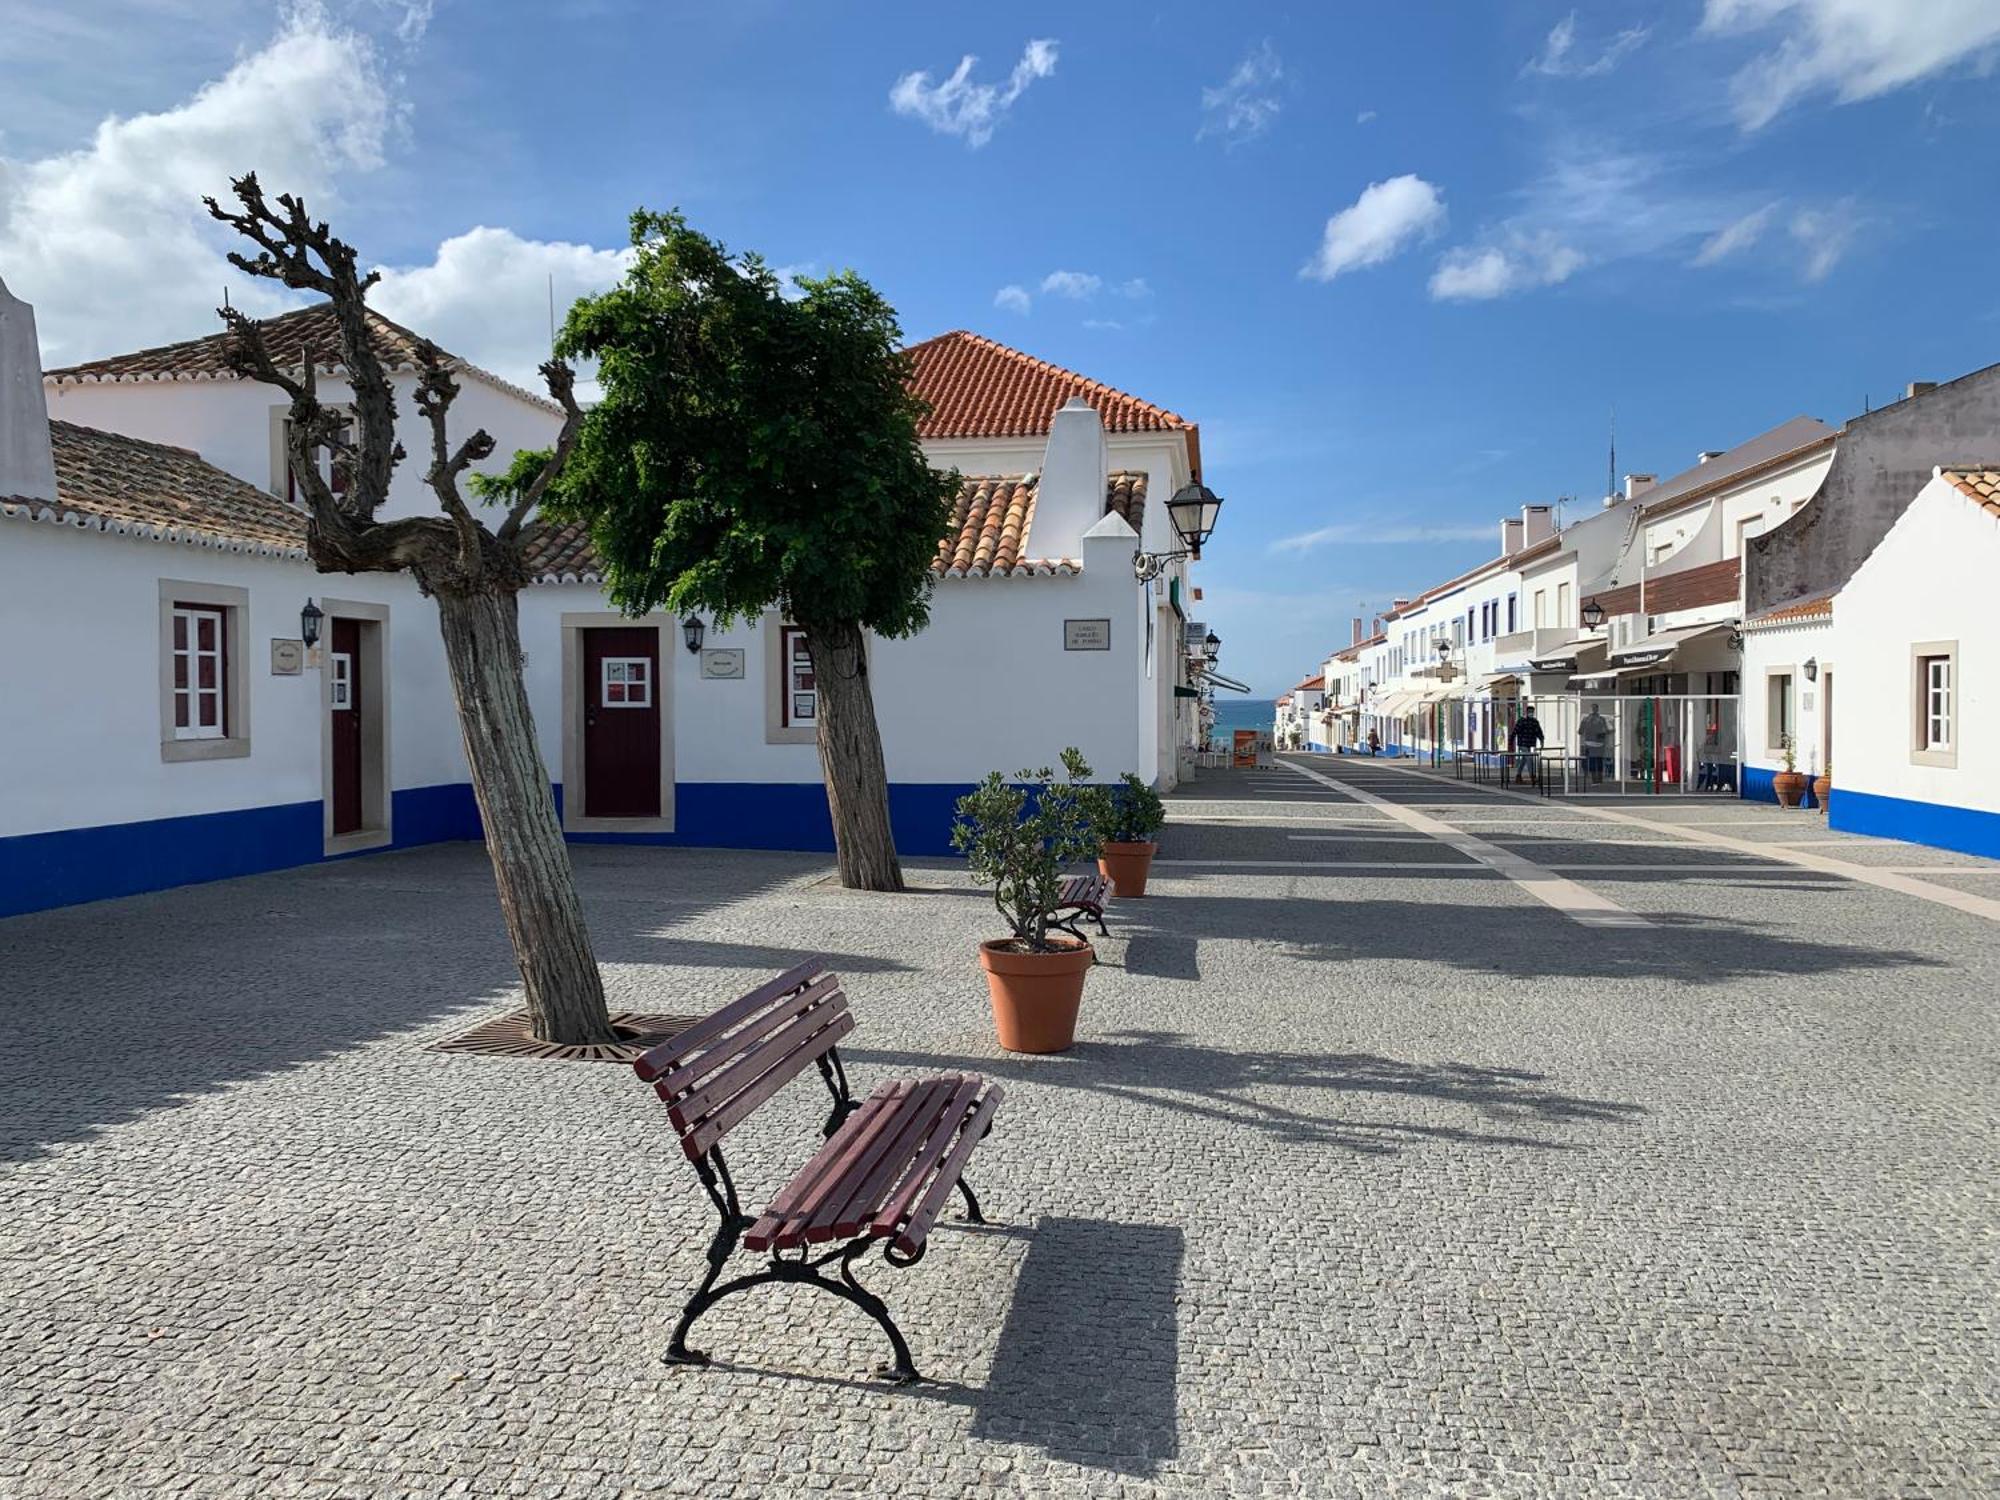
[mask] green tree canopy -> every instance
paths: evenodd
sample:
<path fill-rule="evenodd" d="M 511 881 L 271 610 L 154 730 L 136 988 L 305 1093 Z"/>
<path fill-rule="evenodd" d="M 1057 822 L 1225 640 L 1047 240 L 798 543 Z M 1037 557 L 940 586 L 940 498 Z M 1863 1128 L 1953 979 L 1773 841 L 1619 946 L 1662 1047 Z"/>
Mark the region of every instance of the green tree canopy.
<path fill-rule="evenodd" d="M 596 361 L 603 390 L 548 508 L 553 517 L 585 520 L 606 566 L 611 598 L 624 610 L 709 611 L 722 623 L 776 606 L 802 624 L 848 622 L 884 636 L 908 636 L 926 624 L 937 543 L 946 530 L 959 479 L 927 465 L 916 434 L 925 406 L 908 388 L 908 364 L 894 310 L 854 272 L 797 280 L 795 296 L 756 254 L 733 255 L 674 214 L 638 211 L 630 222 L 636 256 L 621 285 L 573 305 L 558 343 L 564 355 Z"/>

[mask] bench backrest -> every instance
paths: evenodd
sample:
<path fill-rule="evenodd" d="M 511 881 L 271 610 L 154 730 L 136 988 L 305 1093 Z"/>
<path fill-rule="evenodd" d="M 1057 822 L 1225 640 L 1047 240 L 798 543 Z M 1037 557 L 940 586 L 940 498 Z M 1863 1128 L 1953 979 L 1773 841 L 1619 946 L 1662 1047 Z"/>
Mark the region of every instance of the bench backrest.
<path fill-rule="evenodd" d="M 665 1101 L 687 1157 L 694 1162 L 795 1077 L 833 1049 L 855 1024 L 840 982 L 817 957 L 769 981 L 634 1060 L 634 1069 Z"/>

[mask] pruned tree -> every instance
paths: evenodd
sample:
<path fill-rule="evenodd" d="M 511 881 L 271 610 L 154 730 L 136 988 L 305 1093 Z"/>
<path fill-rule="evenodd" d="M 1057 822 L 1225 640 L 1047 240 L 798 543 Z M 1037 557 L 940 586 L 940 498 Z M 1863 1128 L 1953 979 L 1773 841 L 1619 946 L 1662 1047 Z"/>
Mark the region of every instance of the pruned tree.
<path fill-rule="evenodd" d="M 843 885 L 872 890 L 903 889 L 888 812 L 886 772 L 870 681 L 867 638 L 912 635 L 927 623 L 934 561 L 959 479 L 929 468 L 917 438 L 924 405 L 908 388 L 909 367 L 893 308 L 854 272 L 797 280 L 793 296 L 757 255 L 735 255 L 689 227 L 679 214 L 640 211 L 632 216 L 633 261 L 621 285 L 573 305 L 558 343 L 559 353 L 597 360 L 604 396 L 584 421 L 575 455 L 550 493 L 557 514 L 587 520 L 615 602 L 626 611 L 710 612 L 722 623 L 777 609 L 804 631 L 815 672 L 817 741 Z"/>
<path fill-rule="evenodd" d="M 286 445 L 289 466 L 308 505 L 307 552 L 320 572 L 408 572 L 436 605 L 475 798 L 536 1037 L 566 1044 L 615 1040 L 523 683 L 517 595 L 529 578 L 523 555 L 523 529 L 574 451 L 583 414 L 574 397 L 572 369 L 556 358 L 540 367 L 550 395 L 565 413 L 558 439 L 532 475 L 515 487 L 498 527 L 488 528 L 461 494 L 460 477 L 495 451 L 495 440 L 481 428 L 453 445 L 447 421 L 459 388 L 450 359 L 426 340 L 417 344 L 415 406 L 428 427 L 430 457 L 424 476 L 443 514 L 380 519 L 394 471 L 407 455 L 397 436 L 397 397 L 377 347 L 365 300 L 379 273 L 359 273 L 355 252 L 289 193 L 268 201 L 253 173 L 232 181 L 233 209 L 204 198 L 209 213 L 257 247 L 254 254 L 231 252 L 228 259 L 247 274 L 327 297 L 339 330 L 338 359 L 352 394 L 352 416 L 322 404 L 317 395 L 318 353 L 309 350 L 296 368 L 278 363 L 258 321 L 231 307 L 218 310 L 230 329 L 229 362 L 235 373 L 281 389 L 290 400 Z M 348 479 L 339 494 L 323 475 L 318 459 L 325 451 Z"/>

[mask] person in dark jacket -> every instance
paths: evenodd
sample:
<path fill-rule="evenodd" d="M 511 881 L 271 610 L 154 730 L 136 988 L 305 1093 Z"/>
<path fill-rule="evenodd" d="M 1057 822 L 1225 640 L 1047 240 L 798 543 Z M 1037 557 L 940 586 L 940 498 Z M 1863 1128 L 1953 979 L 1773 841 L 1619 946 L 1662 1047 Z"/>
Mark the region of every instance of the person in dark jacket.
<path fill-rule="evenodd" d="M 1536 755 L 1547 737 L 1531 706 L 1525 707 L 1509 731 L 1509 747 L 1514 753 L 1515 782 L 1520 783 L 1534 779 Z"/>

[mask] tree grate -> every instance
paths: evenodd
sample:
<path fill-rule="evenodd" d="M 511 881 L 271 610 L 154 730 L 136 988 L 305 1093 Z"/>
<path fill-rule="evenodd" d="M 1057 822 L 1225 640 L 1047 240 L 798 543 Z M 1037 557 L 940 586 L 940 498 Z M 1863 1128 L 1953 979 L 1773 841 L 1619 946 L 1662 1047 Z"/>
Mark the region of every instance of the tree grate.
<path fill-rule="evenodd" d="M 528 1011 L 524 1008 L 484 1022 L 459 1035 L 431 1045 L 430 1050 L 534 1060 L 587 1061 L 629 1063 L 651 1047 L 684 1031 L 698 1018 L 672 1015 L 623 1012 L 612 1013 L 611 1024 L 622 1040 L 615 1043 L 568 1045 L 537 1040 L 531 1033 Z"/>

